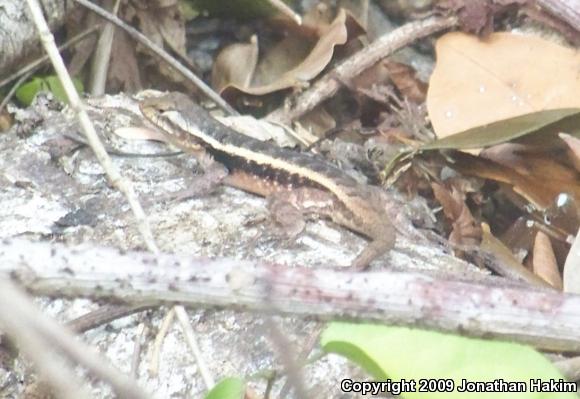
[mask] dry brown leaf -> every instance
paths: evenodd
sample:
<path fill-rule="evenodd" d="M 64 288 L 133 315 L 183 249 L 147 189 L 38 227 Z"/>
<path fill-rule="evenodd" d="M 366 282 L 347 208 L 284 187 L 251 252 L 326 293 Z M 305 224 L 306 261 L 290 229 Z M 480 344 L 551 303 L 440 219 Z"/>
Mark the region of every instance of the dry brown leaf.
<path fill-rule="evenodd" d="M 216 58 L 212 69 L 211 80 L 212 87 L 218 92 L 220 92 L 229 85 L 233 85 L 239 87 L 248 87 L 250 84 L 254 75 L 258 59 L 258 45 L 257 38 L 254 34 L 248 43 L 236 43 L 228 46 L 223 49 Z"/>
<path fill-rule="evenodd" d="M 555 288 L 562 290 L 563 285 L 556 259 L 549 237 L 541 231 L 538 231 L 535 238 L 533 253 L 533 270 L 535 274 L 542 278 Z"/>
<path fill-rule="evenodd" d="M 336 120 L 322 107 L 318 107 L 307 113 L 300 118 L 300 123 L 298 124 L 301 128 L 297 130 L 301 137 L 303 137 L 306 145 L 311 145 L 320 139 L 324 134 L 337 126 Z"/>
<path fill-rule="evenodd" d="M 497 261 L 493 262 L 489 265 L 495 272 L 503 276 L 513 279 L 525 281 L 531 284 L 544 287 L 549 286 L 545 281 L 534 274 L 524 267 L 519 260 L 515 258 L 512 252 L 499 240 L 492 234 L 488 225 L 482 222 L 482 239 L 480 247 L 483 252 L 493 254 Z"/>
<path fill-rule="evenodd" d="M 580 185 L 577 178 L 570 180 L 560 180 L 558 176 L 539 177 L 532 175 L 521 174 L 509 167 L 500 164 L 489 159 L 474 156 L 466 153 L 455 152 L 450 154 L 454 161 L 452 167 L 462 173 L 492 180 L 508 184 L 513 187 L 514 192 L 518 194 L 534 205 L 536 209 L 543 211 L 552 205 L 561 192 L 566 191 L 576 198 L 580 198 Z"/>
<path fill-rule="evenodd" d="M 321 30 L 320 36 L 313 42 L 309 41 L 313 30 L 308 28 L 308 34 L 304 36 L 296 35 L 289 36 L 267 52 L 259 62 L 252 83 L 248 86 L 239 86 L 231 84 L 224 88 L 221 93 L 226 98 L 235 95 L 238 91 L 254 95 L 262 95 L 284 89 L 302 86 L 315 77 L 326 67 L 331 60 L 334 53 L 335 46 L 345 44 L 347 40 L 361 33 L 362 29 L 356 22 L 352 16 L 343 9 L 340 9 L 337 16 L 330 25 L 321 24 L 319 29 L 313 31 Z M 239 62 L 228 65 L 234 69 L 239 68 Z"/>
<path fill-rule="evenodd" d="M 574 166 L 577 172 L 580 172 L 580 139 L 570 135 L 562 133 L 558 136 L 569 146 L 568 157 Z"/>
<path fill-rule="evenodd" d="M 476 222 L 464 201 L 464 196 L 457 190 L 454 187 L 451 192 L 443 186 L 434 182 L 431 185 L 436 198 L 442 206 L 446 217 L 452 221 L 452 231 L 448 240 L 453 244 L 460 245 L 478 245 L 481 240 L 482 234 L 480 225 Z"/>
<path fill-rule="evenodd" d="M 480 0 L 476 1 L 470 0 L 442 0 L 437 3 L 437 7 L 453 11 L 459 18 L 462 28 L 466 31 L 476 33 L 489 34 L 493 26 L 493 11 L 489 0 Z"/>
<path fill-rule="evenodd" d="M 559 160 L 561 151 L 552 151 L 548 148 L 538 149 L 532 146 L 528 146 L 521 144 L 511 143 L 507 143 L 491 147 L 481 152 L 480 156 L 484 158 L 492 160 L 500 164 L 511 168 L 519 174 L 527 176 L 537 181 L 544 181 L 548 179 L 552 180 L 551 184 L 555 186 L 559 181 L 560 185 L 560 191 L 566 191 L 570 185 L 580 185 L 576 172 L 568 167 L 558 162 Z"/>
<path fill-rule="evenodd" d="M 140 74 L 134 42 L 126 33 L 120 30 L 116 30 L 114 34 L 114 38 L 111 51 L 111 59 L 109 65 L 108 87 L 116 91 L 122 90 L 131 93 L 138 91 L 142 88 Z"/>
<path fill-rule="evenodd" d="M 437 65 L 431 77 L 427 98 L 428 111 L 435 131 L 440 138 L 493 122 L 540 110 L 573 107 L 580 108 L 580 72 L 580 53 L 572 49 L 561 46 L 537 37 L 503 33 L 493 33 L 484 40 L 458 32 L 445 34 L 437 43 Z"/>
<path fill-rule="evenodd" d="M 411 66 L 393 61 L 384 63 L 390 78 L 403 96 L 416 103 L 420 104 L 425 101 L 427 90 L 427 84 L 422 81 L 418 78 L 415 70 Z"/>
<path fill-rule="evenodd" d="M 168 47 L 174 52 L 181 54 L 186 54 L 185 22 L 182 17 L 177 0 L 164 1 L 157 2 L 153 1 L 148 3 L 148 7 L 135 7 L 133 11 L 138 20 L 138 25 L 142 33 L 155 43 L 161 47 Z M 164 76 L 175 82 L 179 82 L 183 81 L 182 75 L 175 72 L 175 70 L 164 63 L 155 63 L 156 69 Z M 130 14 L 125 17 L 130 20 Z M 136 49 L 141 50 L 139 46 Z"/>

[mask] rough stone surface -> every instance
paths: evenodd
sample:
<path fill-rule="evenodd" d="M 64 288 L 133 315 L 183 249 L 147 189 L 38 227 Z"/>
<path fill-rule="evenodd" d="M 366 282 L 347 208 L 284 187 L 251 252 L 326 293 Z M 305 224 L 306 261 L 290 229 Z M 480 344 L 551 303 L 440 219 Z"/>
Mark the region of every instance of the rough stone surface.
<path fill-rule="evenodd" d="M 64 242 L 72 245 L 89 242 L 126 249 L 144 248 L 135 226 L 132 214 L 124 198 L 109 185 L 101 168 L 88 148 L 84 147 L 56 159 L 56 155 L 71 145 L 62 136 L 80 134 L 70 110 L 61 110 L 42 97 L 32 108 L 15 112 L 20 123 L 0 138 L 0 238 L 15 237 Z M 196 163 L 187 155 L 171 158 L 134 158 L 113 156 L 114 164 L 133 182 L 148 215 L 157 241 L 163 251 L 202 255 L 273 260 L 280 263 L 320 266 L 346 265 L 366 244 L 366 240 L 340 227 L 324 221 L 309 222 L 304 233 L 293 241 L 272 233 L 264 199 L 231 188 L 219 187 L 211 195 L 179 202 L 164 199 L 173 192 L 187 186 L 196 172 Z M 83 340 L 96 348 L 122 371 L 130 373 L 135 342 L 142 341 L 142 351 L 136 374 L 143 385 L 158 398 L 201 398 L 205 389 L 194 360 L 184 340 L 178 323 L 174 322 L 163 342 L 158 374 L 151 374 L 150 367 L 155 335 L 168 309 L 160 309 L 121 319 L 84 334 Z M 189 315 L 205 360 L 216 380 L 229 376 L 249 376 L 281 368 L 262 316 L 228 310 L 190 310 Z M 470 266 L 447 255 L 435 246 L 427 251 L 417 249 L 411 238 L 399 237 L 396 249 L 378 261 L 376 267 L 388 264 L 401 268 L 416 267 L 433 270 L 451 270 L 462 273 Z M 337 356 L 328 356 L 304 368 L 306 385 L 313 388 L 313 397 L 351 397 L 340 392 L 339 383 L 342 378 L 368 378 L 358 369 Z M 37 299 L 37 303 L 49 314 L 60 320 L 68 320 L 96 308 L 97 304 L 84 300 Z M 318 323 L 292 318 L 275 318 L 276 322 L 293 346 L 287 349 L 297 356 L 303 345 L 318 327 Z M 108 145 L 118 145 L 123 140 L 111 134 L 113 128 L 133 123 L 126 113 L 91 107 L 91 115 Z M 11 373 L 15 382 L 4 391 L 10 397 L 18 397 L 23 386 L 18 380 L 29 383 L 33 374 L 29 364 L 20 361 Z M 121 151 L 166 152 L 164 144 L 130 142 L 116 149 Z M 99 107 L 118 107 L 126 98 L 106 98 L 100 101 Z M 108 398 L 113 396 L 105 386 L 95 384 L 94 397 Z M 265 379 L 254 378 L 250 387 L 262 393 L 266 386 Z M 280 389 L 285 380 L 282 376 L 274 385 L 274 392 Z"/>

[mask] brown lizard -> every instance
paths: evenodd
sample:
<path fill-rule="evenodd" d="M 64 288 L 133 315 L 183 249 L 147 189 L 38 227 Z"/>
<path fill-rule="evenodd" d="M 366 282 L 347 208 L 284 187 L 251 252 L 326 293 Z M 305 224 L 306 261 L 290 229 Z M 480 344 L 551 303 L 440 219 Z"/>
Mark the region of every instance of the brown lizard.
<path fill-rule="evenodd" d="M 380 189 L 359 183 L 336 167 L 311 154 L 293 151 L 243 135 L 215 120 L 208 112 L 181 93 L 171 93 L 156 97 L 148 98 L 139 103 L 142 114 L 160 130 L 172 144 L 199 157 L 210 155 L 213 159 L 227 168 L 229 173 L 224 179 L 225 184 L 265 197 L 282 193 L 296 208 L 319 214 L 369 238 L 372 242 L 352 261 L 352 267 L 358 270 L 365 269 L 372 260 L 393 248 L 396 237 L 395 230 L 385 211 L 385 203 Z"/>

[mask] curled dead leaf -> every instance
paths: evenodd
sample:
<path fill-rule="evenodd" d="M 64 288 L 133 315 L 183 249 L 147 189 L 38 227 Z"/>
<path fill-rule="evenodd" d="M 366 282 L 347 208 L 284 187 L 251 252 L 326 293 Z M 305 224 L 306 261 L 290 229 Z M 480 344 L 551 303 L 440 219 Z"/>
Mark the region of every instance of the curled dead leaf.
<path fill-rule="evenodd" d="M 449 155 L 453 160 L 453 168 L 464 174 L 493 180 L 499 182 L 505 183 L 513 187 L 514 192 L 520 195 L 533 205 L 534 208 L 542 212 L 552 205 L 561 192 L 569 192 L 574 198 L 580 198 L 580 185 L 576 176 L 573 180 L 561 179 L 556 175 L 552 175 L 547 178 L 533 175 L 534 174 L 523 174 L 509 167 L 500 164 L 492 160 L 474 156 L 469 154 L 457 152 L 454 152 Z"/>
<path fill-rule="evenodd" d="M 465 203 L 463 194 L 454 188 L 450 191 L 440 184 L 433 182 L 431 185 L 436 198 L 442 206 L 446 217 L 452 221 L 452 231 L 448 240 L 453 244 L 458 245 L 478 245 L 481 240 L 481 229 L 479 225 L 473 217 L 469 209 Z"/>
<path fill-rule="evenodd" d="M 549 237 L 541 231 L 538 231 L 536 235 L 533 250 L 533 269 L 534 273 L 543 279 L 555 288 L 562 290 L 563 285 L 555 255 Z"/>
<path fill-rule="evenodd" d="M 216 58 L 212 69 L 211 82 L 212 86 L 216 91 L 220 92 L 229 85 L 233 85 L 239 87 L 245 87 L 249 86 L 254 75 L 258 59 L 258 44 L 256 35 L 252 35 L 249 43 L 236 43 L 228 46 L 223 49 Z"/>
<path fill-rule="evenodd" d="M 262 95 L 285 89 L 302 86 L 318 75 L 328 64 L 331 60 L 336 46 L 344 44 L 351 38 L 355 37 L 363 32 L 362 28 L 350 14 L 343 9 L 340 9 L 335 19 L 328 25 L 321 23 L 321 28 L 313 31 L 321 31 L 314 41 L 311 36 L 313 29 L 309 29 L 306 17 L 303 24 L 307 34 L 303 36 L 297 34 L 289 36 L 265 53 L 258 63 L 251 83 L 244 85 L 232 81 L 227 82 L 219 76 L 215 77 L 223 82 L 220 94 L 226 98 L 230 98 L 240 92 L 255 95 Z M 239 69 L 239 59 L 219 67 L 222 75 L 236 75 L 231 70 Z"/>
<path fill-rule="evenodd" d="M 520 263 L 506 246 L 492 234 L 487 224 L 482 223 L 482 239 L 480 247 L 483 252 L 491 254 L 497 261 L 491 262 L 490 267 L 497 273 L 503 276 L 513 279 L 526 282 L 537 286 L 546 287 L 551 287 L 544 280 L 531 272 Z"/>

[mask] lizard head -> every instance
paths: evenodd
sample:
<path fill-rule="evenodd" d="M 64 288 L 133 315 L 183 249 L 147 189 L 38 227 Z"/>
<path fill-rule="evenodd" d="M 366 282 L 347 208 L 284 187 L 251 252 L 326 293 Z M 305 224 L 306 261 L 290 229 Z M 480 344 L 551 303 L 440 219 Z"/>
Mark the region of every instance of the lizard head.
<path fill-rule="evenodd" d="M 159 96 L 146 98 L 139 103 L 139 107 L 143 116 L 157 128 L 162 132 L 169 142 L 185 150 L 199 150 L 200 147 L 191 141 L 188 133 L 198 129 L 192 118 L 184 118 L 184 116 L 195 114 L 196 109 L 200 107 L 192 102 L 187 96 L 181 93 L 174 92 Z"/>

